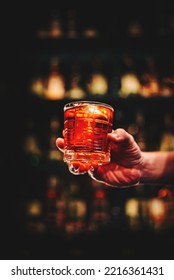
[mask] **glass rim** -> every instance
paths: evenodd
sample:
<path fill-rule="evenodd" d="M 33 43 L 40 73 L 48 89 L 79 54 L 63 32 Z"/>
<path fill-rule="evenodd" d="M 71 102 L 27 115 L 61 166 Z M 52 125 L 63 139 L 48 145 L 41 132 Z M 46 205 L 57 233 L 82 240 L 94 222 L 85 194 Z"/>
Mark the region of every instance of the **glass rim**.
<path fill-rule="evenodd" d="M 113 111 L 114 111 L 114 108 L 110 105 L 106 103 L 98 101 L 87 100 L 83 100 L 81 101 L 73 101 L 68 103 L 64 105 L 64 111 L 65 111 L 71 108 L 84 105 L 95 105 L 105 107 Z"/>

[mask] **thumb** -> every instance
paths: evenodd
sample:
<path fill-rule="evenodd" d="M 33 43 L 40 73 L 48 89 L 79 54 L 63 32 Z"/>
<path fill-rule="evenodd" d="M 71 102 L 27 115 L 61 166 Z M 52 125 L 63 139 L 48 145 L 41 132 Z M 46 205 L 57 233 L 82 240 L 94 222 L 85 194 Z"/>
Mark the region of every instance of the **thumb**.
<path fill-rule="evenodd" d="M 135 142 L 133 136 L 127 132 L 123 129 L 121 128 L 119 128 L 113 131 L 113 132 L 108 134 L 108 140 L 112 142 L 114 144 L 118 144 L 118 143 L 122 145 L 129 146 L 135 145 Z"/>
<path fill-rule="evenodd" d="M 56 139 L 56 145 L 59 150 L 63 152 L 64 148 L 64 139 L 59 137 L 59 138 Z"/>

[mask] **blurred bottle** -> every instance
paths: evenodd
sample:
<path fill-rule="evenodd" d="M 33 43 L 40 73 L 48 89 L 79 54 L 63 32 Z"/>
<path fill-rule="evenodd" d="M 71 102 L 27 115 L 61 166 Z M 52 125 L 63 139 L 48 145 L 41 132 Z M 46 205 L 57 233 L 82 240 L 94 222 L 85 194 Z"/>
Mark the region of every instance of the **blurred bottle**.
<path fill-rule="evenodd" d="M 161 136 L 160 145 L 159 149 L 162 151 L 170 151 L 174 150 L 174 123 L 172 115 L 170 113 L 166 113 L 164 117 L 164 130 Z"/>
<path fill-rule="evenodd" d="M 91 232 L 93 232 L 103 230 L 109 227 L 111 219 L 109 211 L 109 200 L 103 187 L 100 183 L 92 182 L 93 192 L 93 194 L 91 202 L 91 211 L 88 230 Z"/>
<path fill-rule="evenodd" d="M 170 199 L 174 197 L 174 192 L 172 188 L 172 186 L 165 185 L 163 186 L 159 189 L 157 197 L 163 199 Z"/>
<path fill-rule="evenodd" d="M 67 199 L 67 217 L 65 230 L 67 235 L 69 235 L 79 233 L 83 233 L 86 229 L 86 223 L 87 209 L 87 205 L 86 201 L 82 198 L 82 195 L 80 191 L 80 186 L 77 182 L 74 182 L 70 183 L 69 191 Z"/>
<path fill-rule="evenodd" d="M 59 135 L 61 135 L 62 131 L 61 130 L 60 121 L 58 117 L 56 116 L 52 116 L 50 120 L 50 125 L 49 130 L 50 128 L 48 135 L 48 144 L 47 159 L 50 160 L 62 161 L 63 160 L 63 156 L 62 152 L 60 152 L 56 145 L 56 140 Z"/>
<path fill-rule="evenodd" d="M 149 200 L 148 208 L 149 220 L 151 222 L 150 225 L 154 230 L 160 230 L 165 229 L 165 223 L 167 211 L 165 202 L 164 201 L 164 200 L 158 197 L 156 197 Z"/>
<path fill-rule="evenodd" d="M 67 15 L 67 38 L 71 39 L 78 38 L 77 23 L 77 13 L 75 9 L 71 8 L 69 10 L 68 8 Z"/>
<path fill-rule="evenodd" d="M 45 26 L 40 23 L 41 26 L 40 26 L 36 32 L 36 36 L 40 39 L 53 39 L 62 38 L 64 35 L 63 22 L 60 16 L 60 15 L 59 11 L 54 10 L 54 12 L 52 11 L 47 23 L 46 22 Z"/>
<path fill-rule="evenodd" d="M 39 98 L 43 98 L 44 96 L 44 84 L 45 82 L 43 78 L 41 77 L 35 77 L 37 78 L 33 78 L 33 80 L 31 82 L 31 93 L 39 97 Z"/>
<path fill-rule="evenodd" d="M 146 66 L 142 74 L 141 75 L 141 85 L 142 83 L 141 92 L 141 96 L 146 97 L 151 97 L 155 96 L 160 95 L 160 84 L 158 74 L 156 67 L 156 64 L 153 58 L 154 57 L 148 57 L 146 62 Z"/>
<path fill-rule="evenodd" d="M 86 93 L 84 89 L 82 87 L 80 83 L 81 83 L 81 77 L 80 70 L 80 66 L 76 64 L 75 63 L 72 67 L 72 69 L 70 79 L 70 86 L 68 90 L 66 92 L 65 97 L 72 99 L 82 99 L 86 97 Z"/>
<path fill-rule="evenodd" d="M 28 158 L 31 165 L 37 167 L 40 163 L 42 156 L 43 158 L 43 153 L 41 148 L 40 145 L 37 133 L 37 129 L 33 120 L 29 119 L 26 125 L 26 132 L 24 133 L 23 146 L 23 150 L 26 157 Z"/>
<path fill-rule="evenodd" d="M 42 234 L 45 232 L 46 228 L 45 222 L 44 219 L 43 203 L 39 200 L 37 199 L 33 199 L 26 202 L 26 232 L 30 234 Z"/>
<path fill-rule="evenodd" d="M 52 38 L 60 38 L 64 36 L 63 24 L 60 16 L 58 12 L 56 11 L 53 12 L 55 13 L 52 13 L 50 21 L 49 30 L 49 37 Z"/>
<path fill-rule="evenodd" d="M 134 138 L 137 143 L 142 151 L 148 150 L 147 149 L 147 137 L 145 123 L 145 118 L 143 112 L 139 110 L 139 111 L 136 112 L 135 117 L 135 121 L 131 123 L 128 127 L 128 132 L 133 135 Z"/>
<path fill-rule="evenodd" d="M 63 75 L 60 73 L 58 69 L 59 67 L 58 59 L 57 58 L 53 58 L 51 61 L 51 67 L 49 75 L 47 81 L 44 95 L 45 97 L 45 99 L 56 100 L 63 99 L 65 96 L 65 83 Z"/>
<path fill-rule="evenodd" d="M 45 214 L 47 231 L 50 232 L 56 232 L 57 228 L 57 203 L 57 199 L 59 190 L 60 180 L 58 176 L 53 174 L 52 174 L 48 176 L 46 185 L 47 189 L 46 188 L 45 206 Z"/>
<path fill-rule="evenodd" d="M 141 226 L 140 221 L 140 202 L 135 198 L 130 198 L 126 200 L 125 205 L 125 210 L 124 208 L 125 214 L 126 219 L 127 217 L 128 224 L 131 230 L 135 230 L 140 229 Z"/>
<path fill-rule="evenodd" d="M 160 95 L 166 97 L 170 96 L 174 96 L 174 75 L 172 74 L 170 74 L 162 78 L 161 83 Z"/>
<path fill-rule="evenodd" d="M 174 214 L 173 210 L 174 208 L 174 193 L 173 186 L 171 185 L 164 185 L 159 189 L 157 198 L 161 199 L 165 204 L 165 220 L 163 222 L 162 227 L 163 225 L 162 230 L 167 229 L 167 230 L 174 227 L 174 218 L 173 220 Z"/>
<path fill-rule="evenodd" d="M 124 55 L 123 59 L 122 63 L 123 62 L 120 80 L 120 88 L 118 92 L 119 96 L 125 98 L 129 96 L 138 95 L 140 94 L 141 90 L 141 85 L 139 77 L 136 70 L 136 64 L 131 56 L 127 55 Z"/>
<path fill-rule="evenodd" d="M 57 228 L 60 233 L 65 233 L 66 220 L 67 216 L 67 204 L 66 195 L 64 191 L 61 191 L 57 197 L 56 204 L 56 224 Z"/>
<path fill-rule="evenodd" d="M 166 97 L 170 96 L 174 96 L 174 65 L 173 61 L 167 61 L 165 65 L 162 65 L 162 69 L 163 71 L 161 76 L 162 76 L 161 80 L 160 89 L 160 95 Z"/>
<path fill-rule="evenodd" d="M 108 79 L 105 74 L 102 68 L 102 63 L 100 59 L 93 60 L 91 72 L 89 78 L 89 79 L 86 85 L 88 92 L 89 96 L 106 96 L 108 93 Z"/>
<path fill-rule="evenodd" d="M 99 37 L 100 36 L 100 32 L 96 21 L 93 21 L 93 20 L 92 16 L 89 22 L 89 20 L 86 21 L 86 23 L 84 19 L 82 22 L 83 23 L 85 22 L 85 23 L 83 27 L 81 31 L 82 37 L 83 37 L 87 39 L 94 39 Z M 91 7 L 91 13 L 92 11 L 92 5 Z"/>

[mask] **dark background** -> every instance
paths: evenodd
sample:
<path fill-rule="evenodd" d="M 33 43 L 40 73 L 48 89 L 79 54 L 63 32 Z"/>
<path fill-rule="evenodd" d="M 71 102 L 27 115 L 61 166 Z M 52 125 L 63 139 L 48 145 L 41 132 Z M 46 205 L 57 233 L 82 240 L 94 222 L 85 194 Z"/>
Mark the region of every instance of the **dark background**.
<path fill-rule="evenodd" d="M 167 29 L 167 19 L 174 14 L 173 4 L 168 1 L 79 1 L 43 1 L 15 1 L 1 2 L 0 11 L 0 25 L 1 31 L 0 38 L 0 65 L 1 69 L 0 82 L 1 86 L 0 101 L 1 123 L 1 155 L 0 159 L 1 177 L 1 231 L 3 248 L 0 253 L 2 259 L 69 259 L 73 258 L 102 259 L 135 259 L 139 258 L 146 259 L 165 259 L 174 257 L 174 247 L 173 228 L 166 232 L 152 232 L 143 228 L 138 231 L 133 232 L 123 226 L 98 232 L 92 235 L 84 234 L 70 238 L 54 233 L 41 236 L 24 233 L 24 226 L 25 222 L 22 207 L 27 196 L 35 195 L 42 198 L 43 194 L 42 184 L 49 169 L 40 170 L 35 173 L 26 163 L 21 148 L 23 134 L 25 130 L 25 119 L 32 113 L 35 119 L 42 124 L 44 130 L 44 124 L 48 121 L 46 115 L 57 111 L 57 104 L 43 103 L 37 100 L 35 104 L 32 99 L 28 99 L 26 85 L 34 67 L 32 64 L 40 53 L 45 51 L 56 52 L 54 44 L 46 42 L 42 45 L 36 41 L 36 30 L 48 24 L 51 13 L 55 10 L 61 11 L 62 17 L 66 13 L 67 7 L 75 7 L 78 12 L 78 27 L 80 32 L 88 25 L 95 26 L 99 29 L 102 40 L 93 45 L 84 44 L 83 39 L 80 43 L 69 45 L 65 40 L 58 45 L 61 50 L 65 49 L 70 55 L 73 49 L 80 51 L 99 49 L 108 49 L 112 51 L 122 48 L 122 44 L 131 51 L 140 52 L 145 48 L 150 52 L 155 53 L 163 49 L 164 59 L 173 53 L 174 33 L 170 31 L 163 36 L 159 32 L 161 23 Z M 162 112 L 168 110 L 173 112 L 173 104 L 171 100 L 159 101 L 140 100 L 137 104 L 133 99 L 128 103 L 119 99 L 116 104 L 122 111 L 135 105 L 145 108 L 150 115 L 159 120 Z M 127 45 L 127 26 L 131 19 L 141 20 L 144 32 L 144 39 Z M 110 198 L 115 196 L 118 204 L 123 198 L 134 196 L 136 192 L 134 187 L 124 190 L 108 190 Z M 148 197 L 156 196 L 158 188 L 148 186 L 141 196 Z M 72 178 L 63 167 L 60 171 L 72 181 Z M 60 108 L 63 108 L 65 101 L 60 101 Z M 27 55 L 33 57 L 30 61 L 26 59 Z M 107 99 L 108 103 L 112 103 L 112 99 Z M 151 108 L 151 115 L 147 109 Z M 87 183 L 88 178 L 84 177 Z"/>

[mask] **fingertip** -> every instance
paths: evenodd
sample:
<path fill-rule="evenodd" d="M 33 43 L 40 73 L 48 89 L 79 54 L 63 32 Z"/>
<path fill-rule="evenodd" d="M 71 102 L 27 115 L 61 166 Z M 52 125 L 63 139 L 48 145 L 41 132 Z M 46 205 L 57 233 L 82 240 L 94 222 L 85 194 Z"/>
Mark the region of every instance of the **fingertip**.
<path fill-rule="evenodd" d="M 112 133 L 108 134 L 109 139 L 113 141 L 114 142 L 126 142 L 124 141 L 132 142 L 133 138 L 133 136 L 127 132 L 127 131 L 122 128 L 117 128 L 119 129 L 114 130 Z"/>
<path fill-rule="evenodd" d="M 108 134 L 109 139 L 115 142 L 116 141 L 124 141 L 122 140 L 126 139 L 127 135 L 126 131 L 124 129 L 120 128 L 117 129 L 113 131 L 114 132 Z"/>
<path fill-rule="evenodd" d="M 64 146 L 64 139 L 59 137 L 59 138 L 56 139 L 56 145 L 58 149 L 63 150 Z"/>

